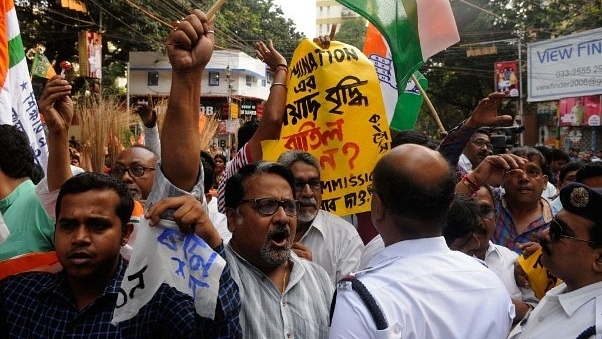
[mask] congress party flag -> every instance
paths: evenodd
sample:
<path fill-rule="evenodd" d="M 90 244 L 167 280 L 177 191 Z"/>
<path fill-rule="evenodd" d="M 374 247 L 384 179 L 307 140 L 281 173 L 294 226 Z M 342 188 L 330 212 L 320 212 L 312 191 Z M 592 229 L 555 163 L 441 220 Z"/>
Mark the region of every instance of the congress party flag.
<path fill-rule="evenodd" d="M 36 100 L 34 94 L 26 61 L 24 49 L 21 37 L 15 8 L 12 0 L 0 0 L 1 11 L 0 15 L 4 15 L 4 19 L 0 24 L 0 124 L 10 124 L 16 126 L 28 135 L 37 162 L 46 170 L 48 152 L 44 130 L 39 114 Z"/>
<path fill-rule="evenodd" d="M 412 79 L 407 80 L 405 87 L 398 88 L 395 76 L 394 68 L 390 49 L 386 41 L 379 31 L 371 23 L 367 28 L 365 41 L 363 52 L 373 63 L 377 72 L 384 101 L 390 128 L 398 131 L 409 130 L 414 128 L 423 99 L 418 88 Z M 428 87 L 428 80 L 417 70 L 414 74 L 425 91 Z"/>
<path fill-rule="evenodd" d="M 459 36 L 449 0 L 336 0 L 340 3 L 360 14 L 376 27 L 385 38 L 391 50 L 396 82 L 400 84 L 405 84 L 410 76 L 421 66 L 423 62 L 433 55 L 459 41 Z"/>
<path fill-rule="evenodd" d="M 31 75 L 40 77 L 48 79 L 51 79 L 56 73 L 52 65 L 46 56 L 40 52 L 36 52 L 33 61 L 31 71 Z"/>

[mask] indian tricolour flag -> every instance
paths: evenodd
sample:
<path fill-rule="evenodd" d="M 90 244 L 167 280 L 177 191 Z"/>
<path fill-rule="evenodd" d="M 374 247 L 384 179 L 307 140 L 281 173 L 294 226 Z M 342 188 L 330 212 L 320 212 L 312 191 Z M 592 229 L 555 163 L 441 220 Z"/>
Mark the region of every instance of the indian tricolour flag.
<path fill-rule="evenodd" d="M 27 134 L 34 152 L 36 161 L 46 170 L 48 152 L 44 128 L 40 119 L 38 108 L 31 83 L 22 40 L 20 34 L 19 25 L 13 0 L 0 0 L 2 20 L 0 20 L 0 85 L 1 89 L 0 96 L 0 124 L 10 124 L 16 126 Z"/>
<path fill-rule="evenodd" d="M 421 106 L 423 102 L 423 98 L 416 84 L 412 79 L 408 79 L 406 85 L 399 88 L 396 81 L 391 51 L 386 41 L 380 32 L 376 29 L 374 25 L 369 24 L 367 28 L 363 52 L 373 63 L 379 79 L 388 120 L 390 128 L 397 131 L 402 131 L 414 129 Z M 425 91 L 428 87 L 428 81 L 418 70 L 414 74 L 420 85 Z"/>
<path fill-rule="evenodd" d="M 459 36 L 449 0 L 336 0 L 340 3 L 360 14 L 376 27 L 384 37 L 391 51 L 395 75 L 396 84 L 406 84 L 411 75 L 429 58 L 444 49 L 458 42 Z"/>

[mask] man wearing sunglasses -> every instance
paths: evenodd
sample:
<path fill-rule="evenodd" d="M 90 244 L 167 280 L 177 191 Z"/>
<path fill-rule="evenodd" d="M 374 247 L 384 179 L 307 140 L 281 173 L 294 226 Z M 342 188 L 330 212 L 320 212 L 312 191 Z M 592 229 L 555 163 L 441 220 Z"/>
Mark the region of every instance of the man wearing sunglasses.
<path fill-rule="evenodd" d="M 244 338 L 273 338 L 277 337 L 324 338 L 328 337 L 328 311 L 333 292 L 333 288 L 328 276 L 321 267 L 310 261 L 302 260 L 291 250 L 295 236 L 300 205 L 294 194 L 295 181 L 291 171 L 279 163 L 257 162 L 244 166 L 225 182 L 225 202 L 228 227 L 232 233 L 232 237 L 226 248 L 226 258 L 234 279 L 238 284 L 243 302 L 240 320 Z"/>
<path fill-rule="evenodd" d="M 563 283 L 547 292 L 536 308 L 512 331 L 509 338 L 581 338 L 600 337 L 602 331 L 602 262 L 602 189 L 589 187 L 580 183 L 571 183 L 561 189 L 560 197 L 563 208 L 550 223 L 549 231 L 541 241 L 543 252 L 541 262 L 555 276 L 562 279 Z"/>

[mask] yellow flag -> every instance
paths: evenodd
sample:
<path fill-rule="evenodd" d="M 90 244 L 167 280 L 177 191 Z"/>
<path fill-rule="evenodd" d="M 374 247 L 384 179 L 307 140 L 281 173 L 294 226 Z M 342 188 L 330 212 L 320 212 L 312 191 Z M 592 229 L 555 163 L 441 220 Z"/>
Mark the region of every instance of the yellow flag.
<path fill-rule="evenodd" d="M 390 133 L 379 82 L 374 66 L 360 50 L 349 45 L 333 41 L 328 49 L 323 49 L 308 39 L 303 39 L 295 51 L 287 76 L 287 104 L 280 140 L 263 142 L 264 160 L 276 160 L 281 153 L 287 150 L 296 149 L 307 151 L 316 157 L 320 162 L 323 193 L 322 209 L 341 215 L 370 211 L 370 196 L 367 189 L 372 180 L 372 171 L 375 163 L 390 147 Z"/>

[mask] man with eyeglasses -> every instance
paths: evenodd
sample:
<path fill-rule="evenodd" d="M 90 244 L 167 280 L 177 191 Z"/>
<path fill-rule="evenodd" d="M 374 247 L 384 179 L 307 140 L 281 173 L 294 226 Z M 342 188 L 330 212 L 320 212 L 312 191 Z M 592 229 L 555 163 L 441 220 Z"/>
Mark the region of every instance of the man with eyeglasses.
<path fill-rule="evenodd" d="M 536 308 L 511 332 L 509 338 L 580 338 L 601 337 L 602 331 L 602 189 L 589 187 L 580 183 L 570 183 L 561 189 L 560 196 L 563 208 L 551 222 L 549 231 L 541 242 L 543 253 L 541 260 L 542 264 L 549 269 L 552 274 L 562 279 L 563 283 L 547 292 Z"/>
<path fill-rule="evenodd" d="M 301 204 L 301 208 L 297 218 L 297 229 L 293 246 L 295 253 L 301 257 L 315 262 L 321 266 L 328 274 L 333 285 L 346 275 L 358 269 L 364 245 L 355 227 L 343 219 L 327 211 L 320 209 L 322 201 L 322 188 L 320 178 L 320 172 L 321 168 L 317 159 L 310 153 L 298 150 L 290 150 L 280 155 L 278 162 L 282 164 L 291 170 L 295 179 L 295 197 Z"/>
<path fill-rule="evenodd" d="M 257 162 L 244 166 L 225 182 L 225 203 L 229 229 L 232 233 L 232 237 L 226 248 L 226 258 L 234 279 L 238 284 L 243 303 L 240 318 L 244 338 L 328 338 L 328 310 L 332 298 L 333 288 L 328 276 L 321 267 L 310 261 L 302 260 L 291 250 L 295 236 L 300 205 L 294 194 L 295 180 L 290 170 L 281 164 L 266 162 Z"/>
<path fill-rule="evenodd" d="M 464 175 L 470 172 L 475 168 L 489 155 L 493 155 L 493 147 L 489 137 L 489 133 L 485 129 L 479 128 L 474 133 L 469 141 L 466 145 L 458 161 L 458 168 L 461 174 Z"/>
<path fill-rule="evenodd" d="M 155 168 L 158 158 L 151 150 L 141 145 L 135 145 L 120 152 L 116 158 L 113 166 L 109 172 L 110 175 L 124 182 L 128 189 L 134 200 L 144 203 L 151 191 L 155 175 Z"/>

